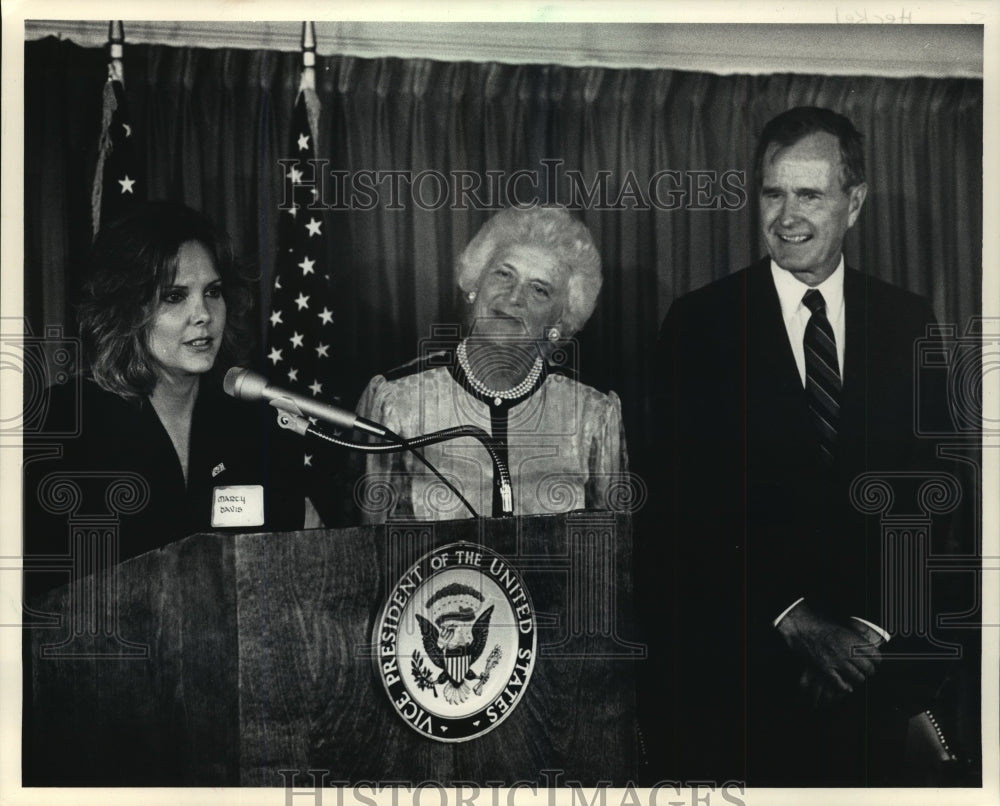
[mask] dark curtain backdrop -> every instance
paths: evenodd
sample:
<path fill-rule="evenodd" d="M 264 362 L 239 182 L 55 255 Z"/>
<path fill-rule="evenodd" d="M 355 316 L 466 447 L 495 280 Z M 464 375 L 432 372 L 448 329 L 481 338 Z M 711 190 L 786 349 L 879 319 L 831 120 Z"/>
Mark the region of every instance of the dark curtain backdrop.
<path fill-rule="evenodd" d="M 467 171 L 538 171 L 538 193 L 552 199 L 542 160 L 557 159 L 590 182 L 607 170 L 612 200 L 631 170 L 642 186 L 659 170 L 712 171 L 747 170 L 755 136 L 770 117 L 789 107 L 811 103 L 842 111 L 865 133 L 870 192 L 860 223 L 848 237 L 848 261 L 880 277 L 929 296 L 941 321 L 963 324 L 980 310 L 982 259 L 982 84 L 980 80 L 779 75 L 716 75 L 680 71 L 483 64 L 320 56 L 316 87 L 323 106 L 318 152 L 337 170 Z M 297 53 L 136 45 L 125 47 L 126 92 L 145 157 L 151 198 L 176 198 L 203 210 L 230 232 L 241 255 L 260 269 L 261 345 L 264 341 L 282 178 L 277 160 L 283 156 L 300 65 Z M 650 415 L 645 394 L 659 324 L 674 297 L 736 270 L 763 254 L 749 172 L 746 203 L 734 210 L 690 209 L 690 196 L 679 209 L 582 210 L 605 260 L 605 285 L 596 313 L 578 338 L 582 380 L 621 395 L 633 454 L 640 451 Z M 336 354 L 343 371 L 342 397 L 351 403 L 369 377 L 416 355 L 433 324 L 461 321 L 463 305 L 455 286 L 453 259 L 490 213 L 480 209 L 421 209 L 404 194 L 403 209 L 390 211 L 386 193 L 377 208 L 326 213 L 335 288 Z M 106 54 L 49 38 L 25 44 L 25 314 L 34 333 L 56 324 L 75 334 L 72 307 L 82 261 L 90 241 L 90 189 L 95 162 Z"/>

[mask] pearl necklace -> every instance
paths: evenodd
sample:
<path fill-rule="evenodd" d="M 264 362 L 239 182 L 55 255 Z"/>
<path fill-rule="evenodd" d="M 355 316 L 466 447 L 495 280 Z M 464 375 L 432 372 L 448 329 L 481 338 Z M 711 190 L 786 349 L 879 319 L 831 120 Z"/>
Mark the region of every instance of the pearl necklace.
<path fill-rule="evenodd" d="M 466 343 L 464 339 L 457 347 L 457 356 L 461 367 L 473 389 L 481 395 L 488 398 L 492 398 L 494 405 L 499 406 L 505 400 L 513 400 L 524 396 L 533 388 L 542 373 L 543 364 L 541 356 L 536 358 L 529 372 L 521 382 L 507 390 L 494 390 L 487 386 L 474 375 L 468 359 L 466 348 Z"/>

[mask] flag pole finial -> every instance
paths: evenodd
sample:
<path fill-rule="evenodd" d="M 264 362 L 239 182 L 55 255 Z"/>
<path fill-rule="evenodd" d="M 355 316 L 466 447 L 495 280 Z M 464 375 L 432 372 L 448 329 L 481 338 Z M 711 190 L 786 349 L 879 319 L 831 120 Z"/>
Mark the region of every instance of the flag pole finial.
<path fill-rule="evenodd" d="M 310 21 L 305 21 L 303 25 L 301 50 L 302 52 L 302 62 L 303 70 L 311 70 L 315 68 L 316 50 L 316 43 L 314 22 Z"/>
<path fill-rule="evenodd" d="M 109 79 L 124 82 L 123 70 L 124 40 L 123 24 L 121 20 L 111 20 L 109 24 L 108 42 L 109 60 Z"/>
<path fill-rule="evenodd" d="M 307 111 L 313 135 L 317 136 L 319 120 L 319 103 L 316 95 L 315 86 L 316 42 L 314 22 L 310 21 L 304 21 L 302 31 L 302 67 L 300 79 L 299 91 L 304 93 Z"/>

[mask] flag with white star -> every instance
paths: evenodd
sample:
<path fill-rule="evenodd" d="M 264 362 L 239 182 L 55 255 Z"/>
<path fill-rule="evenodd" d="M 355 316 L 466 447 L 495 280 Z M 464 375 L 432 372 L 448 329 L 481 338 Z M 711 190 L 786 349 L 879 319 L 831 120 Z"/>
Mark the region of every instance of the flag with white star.
<path fill-rule="evenodd" d="M 127 212 L 135 205 L 146 199 L 145 177 L 141 165 L 136 133 L 128 112 L 120 61 L 112 57 L 108 66 L 108 78 L 104 85 L 102 127 L 99 142 L 99 151 L 92 192 L 92 209 L 93 233 L 95 238 L 102 222 L 110 222 Z"/>
<path fill-rule="evenodd" d="M 268 345 L 269 351 L 265 357 L 268 377 L 274 383 L 327 402 L 338 402 L 334 373 L 334 311 L 331 276 L 326 263 L 326 245 L 327 229 L 322 209 L 309 209 L 319 192 L 315 189 L 323 177 L 314 175 L 314 167 L 308 161 L 316 156 L 315 128 L 312 124 L 318 117 L 318 103 L 314 90 L 304 87 L 298 92 L 293 117 L 288 158 L 298 160 L 285 174 L 283 181 L 292 184 L 295 204 L 289 209 L 279 209 L 278 248 L 271 297 Z M 307 466 L 314 466 L 314 458 L 308 449 L 303 460 Z M 303 183 L 303 176 L 316 180 Z"/>

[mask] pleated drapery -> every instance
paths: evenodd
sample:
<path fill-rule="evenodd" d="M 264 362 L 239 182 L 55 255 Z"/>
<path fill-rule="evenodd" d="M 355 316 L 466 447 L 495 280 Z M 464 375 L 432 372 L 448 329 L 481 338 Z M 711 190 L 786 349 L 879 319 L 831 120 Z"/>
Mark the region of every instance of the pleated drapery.
<path fill-rule="evenodd" d="M 940 321 L 964 325 L 980 309 L 982 264 L 982 84 L 981 80 L 780 75 L 717 75 L 678 71 L 331 57 L 317 59 L 317 91 L 323 108 L 317 153 L 348 178 L 367 172 L 403 171 L 424 203 L 418 204 L 408 186 L 394 205 L 384 181 L 374 205 L 329 211 L 328 261 L 336 288 L 337 359 L 342 366 L 347 403 L 369 377 L 417 355 L 435 325 L 461 322 L 464 306 L 455 286 L 454 258 L 492 211 L 453 203 L 455 186 L 496 176 L 505 182 L 521 170 L 519 198 L 564 199 L 574 189 L 596 194 L 581 212 L 604 257 L 605 284 L 597 310 L 569 354 L 585 381 L 622 397 L 630 441 L 638 446 L 651 421 L 646 392 L 658 327 L 673 298 L 744 266 L 764 253 L 750 171 L 754 138 L 768 119 L 792 105 L 815 104 L 843 112 L 864 132 L 870 193 L 858 225 L 847 237 L 847 262 L 931 298 Z M 145 156 L 150 198 L 176 198 L 206 212 L 232 235 L 239 254 L 259 269 L 260 339 L 263 346 L 283 177 L 280 165 L 299 75 L 298 53 L 126 45 L 126 93 Z M 89 198 L 97 148 L 106 53 L 50 38 L 25 45 L 25 316 L 35 334 L 54 324 L 75 334 L 73 306 L 83 257 L 89 245 Z M 665 170 L 656 186 L 664 210 L 643 202 L 650 179 Z M 454 185 L 441 205 L 441 175 Z"/>

